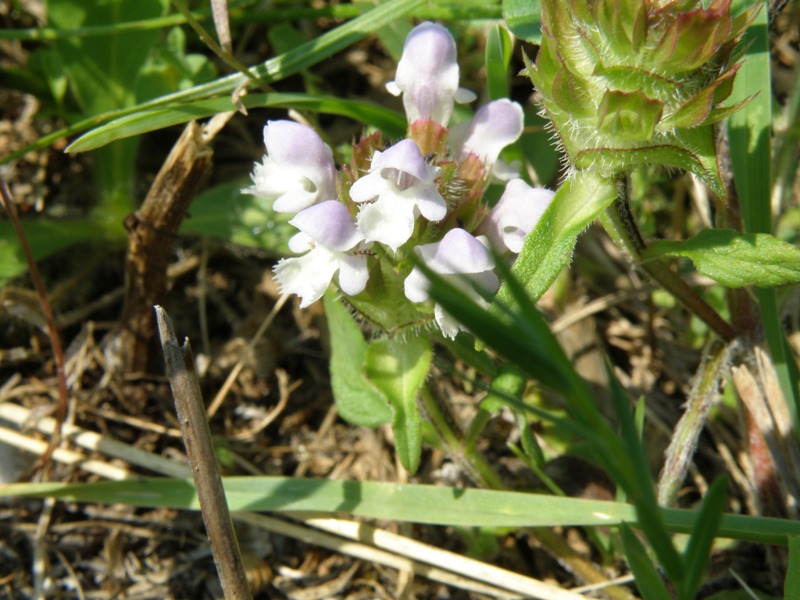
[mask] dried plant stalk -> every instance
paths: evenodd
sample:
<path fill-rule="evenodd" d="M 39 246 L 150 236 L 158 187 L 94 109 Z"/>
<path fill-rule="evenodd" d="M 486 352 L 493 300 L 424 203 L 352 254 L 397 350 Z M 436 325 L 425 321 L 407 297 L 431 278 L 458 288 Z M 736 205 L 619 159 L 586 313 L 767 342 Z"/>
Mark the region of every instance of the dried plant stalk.
<path fill-rule="evenodd" d="M 125 269 L 125 294 L 118 345 L 121 370 L 125 372 L 144 372 L 151 366 L 156 333 L 153 306 L 163 302 L 167 287 L 166 271 L 176 234 L 185 215 L 211 168 L 212 154 L 197 122 L 190 122 L 167 158 L 140 209 L 128 216 L 125 223 L 129 233 Z"/>

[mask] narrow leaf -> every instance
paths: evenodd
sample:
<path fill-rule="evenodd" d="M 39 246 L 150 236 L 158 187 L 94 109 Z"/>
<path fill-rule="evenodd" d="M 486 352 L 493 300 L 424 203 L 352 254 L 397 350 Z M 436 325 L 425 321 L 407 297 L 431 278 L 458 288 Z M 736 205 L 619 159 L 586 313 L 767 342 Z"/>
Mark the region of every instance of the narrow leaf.
<path fill-rule="evenodd" d="M 171 105 L 143 111 L 117 119 L 94 129 L 79 138 L 67 148 L 67 152 L 82 152 L 102 147 L 112 141 L 142 134 L 236 109 L 228 96 L 181 104 Z M 240 99 L 246 108 L 266 107 L 277 108 L 286 108 L 346 116 L 379 129 L 391 137 L 403 137 L 406 127 L 405 118 L 392 110 L 364 102 L 341 99 L 333 96 L 276 93 L 247 95 Z"/>
<path fill-rule="evenodd" d="M 722 476 L 715 481 L 707 492 L 700 509 L 687 546 L 684 555 L 685 577 L 680 586 L 682 597 L 688 599 L 695 598 L 708 562 L 710 552 L 726 503 L 728 481 L 727 477 Z"/>
<path fill-rule="evenodd" d="M 390 483 L 246 476 L 223 478 L 230 510 L 279 511 L 348 512 L 356 516 L 442 525 L 502 527 L 575 526 L 606 526 L 637 522 L 633 506 L 623 503 L 529 493 L 456 488 L 421 484 L 405 485 Z M 92 503 L 120 503 L 141 507 L 161 507 L 198 510 L 199 506 L 192 480 L 148 478 L 137 476 L 130 480 L 84 484 L 46 483 L 27 483 L 0 485 L 0 497 L 52 497 Z M 766 543 L 786 545 L 788 536 L 800 536 L 800 522 L 786 519 L 730 515 L 723 515 L 718 536 Z M 663 512 L 670 531 L 688 533 L 696 521 L 697 511 L 670 509 Z"/>
<path fill-rule="evenodd" d="M 626 557 L 636 580 L 636 584 L 642 597 L 648 600 L 672 600 L 667 590 L 661 577 L 655 568 L 647 553 L 645 548 L 628 525 L 622 524 L 621 533 Z"/>
<path fill-rule="evenodd" d="M 486 75 L 489 97 L 493 100 L 508 97 L 508 72 L 511 55 L 511 39 L 507 30 L 500 25 L 496 25 L 489 30 L 485 54 Z"/>

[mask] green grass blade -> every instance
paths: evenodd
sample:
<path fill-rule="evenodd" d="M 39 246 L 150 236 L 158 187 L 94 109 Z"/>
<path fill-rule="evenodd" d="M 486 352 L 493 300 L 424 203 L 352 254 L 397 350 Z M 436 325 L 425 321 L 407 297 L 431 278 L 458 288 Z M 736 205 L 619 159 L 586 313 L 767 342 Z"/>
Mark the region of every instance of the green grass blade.
<path fill-rule="evenodd" d="M 770 139 L 772 122 L 771 66 L 769 49 L 767 11 L 764 5 L 761 12 L 748 30 L 743 43 L 749 45 L 745 61 L 737 75 L 730 103 L 734 104 L 755 94 L 753 101 L 729 118 L 729 145 L 735 181 L 746 233 L 772 233 L 771 188 L 771 158 Z M 755 288 L 765 335 L 781 388 L 794 422 L 796 431 L 800 431 L 800 380 L 795 362 L 782 331 L 776 296 L 774 290 Z"/>
<path fill-rule="evenodd" d="M 644 546 L 627 524 L 622 524 L 621 532 L 625 554 L 629 565 L 635 577 L 637 587 L 642 597 L 648 600 L 671 600 L 670 596 L 661 577 L 650 559 Z"/>
<path fill-rule="evenodd" d="M 281 477 L 248 477 L 223 477 L 229 506 L 234 511 L 307 511 L 333 513 L 341 511 L 361 517 L 441 525 L 502 527 L 609 526 L 637 522 L 634 507 L 624 503 L 514 492 L 455 488 L 431 485 L 304 479 Z M 131 480 L 82 484 L 46 483 L 23 483 L 0 486 L 0 497 L 50 497 L 88 503 L 119 503 L 142 507 L 160 507 L 195 510 L 199 508 L 192 480 L 137 477 Z M 788 536 L 800 535 L 800 522 L 773 518 L 724 515 L 717 535 L 743 540 L 786 545 Z M 665 520 L 672 532 L 689 532 L 698 516 L 696 511 L 671 509 L 664 511 Z"/>
<path fill-rule="evenodd" d="M 722 476 L 713 483 L 706 494 L 701 506 L 684 555 L 685 577 L 679 588 L 681 597 L 690 600 L 694 598 L 700 586 L 708 561 L 711 548 L 726 504 L 728 480 L 726 476 Z"/>
<path fill-rule="evenodd" d="M 791 536 L 788 541 L 789 551 L 789 563 L 786 570 L 787 574 L 784 584 L 784 598 L 800 598 L 800 537 L 796 536 Z"/>
<path fill-rule="evenodd" d="M 250 69 L 257 76 L 267 83 L 273 83 L 308 68 L 365 37 L 376 30 L 422 6 L 426 0 L 389 0 L 366 13 L 290 51 L 280 55 Z M 101 125 L 118 118 L 165 105 L 187 103 L 231 93 L 245 81 L 245 75 L 234 74 L 210 82 L 154 99 L 126 109 L 111 111 L 85 120 L 47 136 L 30 145 L 3 158 L 0 164 L 5 164 L 33 150 L 47 146 L 64 137 Z"/>
<path fill-rule="evenodd" d="M 113 141 L 204 118 L 227 111 L 236 110 L 229 97 L 220 97 L 142 111 L 112 121 L 94 129 L 79 138 L 67 148 L 67 152 L 82 152 L 99 148 Z M 242 104 L 249 109 L 261 107 L 286 108 L 346 116 L 380 130 L 389 137 L 402 137 L 406 129 L 405 116 L 386 108 L 365 102 L 341 99 L 333 96 L 293 93 L 250 94 L 242 98 Z"/>

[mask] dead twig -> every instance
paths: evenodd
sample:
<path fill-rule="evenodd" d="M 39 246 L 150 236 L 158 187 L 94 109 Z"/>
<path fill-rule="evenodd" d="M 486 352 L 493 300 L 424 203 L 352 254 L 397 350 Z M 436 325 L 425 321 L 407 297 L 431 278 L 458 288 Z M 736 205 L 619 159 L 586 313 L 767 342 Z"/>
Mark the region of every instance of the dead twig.
<path fill-rule="evenodd" d="M 178 343 L 169 317 L 162 307 L 156 306 L 155 311 L 168 375 L 190 465 L 195 483 L 200 506 L 223 591 L 226 599 L 252 599 L 216 459 L 205 409 L 195 371 L 190 345 L 187 338 L 182 348 Z"/>

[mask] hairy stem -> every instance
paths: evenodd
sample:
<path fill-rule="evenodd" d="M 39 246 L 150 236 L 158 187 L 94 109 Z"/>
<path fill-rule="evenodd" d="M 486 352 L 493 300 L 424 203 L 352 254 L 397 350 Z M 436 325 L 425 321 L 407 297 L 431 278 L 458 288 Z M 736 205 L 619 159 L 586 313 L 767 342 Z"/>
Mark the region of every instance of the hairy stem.
<path fill-rule="evenodd" d="M 629 255 L 636 265 L 643 270 L 690 311 L 702 320 L 726 342 L 733 341 L 737 336 L 736 331 L 665 262 L 658 260 L 643 262 L 642 256 L 646 246 L 634 219 L 627 201 L 628 191 L 627 178 L 620 178 L 617 185 L 617 197 L 614 203 L 601 218 L 604 227 L 613 240 Z"/>

